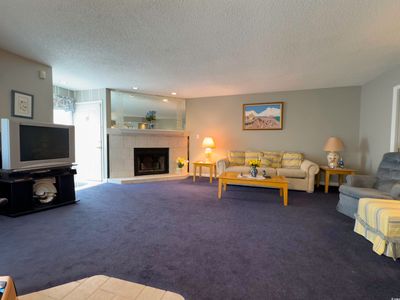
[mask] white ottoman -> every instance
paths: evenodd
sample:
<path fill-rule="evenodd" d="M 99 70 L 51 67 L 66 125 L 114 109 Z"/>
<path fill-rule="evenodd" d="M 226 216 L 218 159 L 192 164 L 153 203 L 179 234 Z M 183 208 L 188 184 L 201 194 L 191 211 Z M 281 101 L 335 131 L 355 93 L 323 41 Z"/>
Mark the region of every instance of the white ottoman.
<path fill-rule="evenodd" d="M 181 295 L 171 292 L 119 279 L 102 275 L 95 275 L 97 276 L 90 277 L 51 288 L 18 297 L 21 300 L 94 300 L 145 300 L 185 300 Z"/>

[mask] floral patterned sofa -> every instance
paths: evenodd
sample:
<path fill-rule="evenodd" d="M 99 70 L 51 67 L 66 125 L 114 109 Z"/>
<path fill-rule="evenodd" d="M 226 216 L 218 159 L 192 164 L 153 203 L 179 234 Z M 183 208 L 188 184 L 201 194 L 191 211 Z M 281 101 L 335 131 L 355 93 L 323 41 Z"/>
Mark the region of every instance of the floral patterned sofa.
<path fill-rule="evenodd" d="M 319 166 L 315 163 L 305 159 L 303 154 L 298 152 L 258 151 L 229 151 L 227 157 L 217 161 L 217 174 L 219 175 L 226 171 L 249 173 L 249 161 L 254 160 L 259 160 L 261 166 L 257 169 L 261 172 L 265 170 L 269 176 L 284 176 L 288 179 L 289 185 L 289 189 L 305 191 L 311 193 L 314 191 L 315 176 L 319 171 Z"/>

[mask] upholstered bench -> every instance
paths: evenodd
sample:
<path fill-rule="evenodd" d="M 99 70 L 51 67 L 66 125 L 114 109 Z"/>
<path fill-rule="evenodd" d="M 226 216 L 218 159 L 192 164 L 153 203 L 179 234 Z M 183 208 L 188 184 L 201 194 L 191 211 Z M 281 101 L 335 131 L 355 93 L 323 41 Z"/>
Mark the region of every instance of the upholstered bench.
<path fill-rule="evenodd" d="M 111 299 L 126 300 L 130 299 L 141 300 L 185 300 L 181 295 L 171 292 L 119 279 L 102 275 L 95 276 L 72 282 L 22 296 L 18 296 L 18 300 L 84 300 L 88 299 L 92 300 L 107 299 Z"/>
<path fill-rule="evenodd" d="M 400 201 L 392 200 L 365 198 L 360 198 L 358 206 L 358 210 L 355 216 L 356 220 L 354 230 L 357 233 L 363 236 L 373 243 L 373 251 L 380 255 L 384 254 L 395 259 L 400 257 Z"/>

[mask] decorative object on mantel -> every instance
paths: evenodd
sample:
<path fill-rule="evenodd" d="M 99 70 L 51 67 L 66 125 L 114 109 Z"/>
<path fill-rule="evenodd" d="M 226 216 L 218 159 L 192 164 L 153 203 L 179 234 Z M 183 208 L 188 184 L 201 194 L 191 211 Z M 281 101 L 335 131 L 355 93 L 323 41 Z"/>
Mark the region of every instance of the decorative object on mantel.
<path fill-rule="evenodd" d="M 154 123 L 153 123 L 156 119 L 156 111 L 148 111 L 145 117 L 145 118 L 149 123 L 149 128 L 152 129 L 154 128 Z"/>
<path fill-rule="evenodd" d="M 260 160 L 249 160 L 248 164 L 250 165 L 250 173 L 252 177 L 257 177 L 258 172 L 257 167 L 260 167 Z"/>
<path fill-rule="evenodd" d="M 204 149 L 205 147 L 205 153 L 206 161 L 207 163 L 211 162 L 212 149 L 215 148 L 215 143 L 212 137 L 206 137 L 203 139 L 202 146 Z"/>
<path fill-rule="evenodd" d="M 33 115 L 34 97 L 33 95 L 13 90 L 11 92 L 12 96 L 11 103 L 11 112 L 12 116 L 17 117 L 33 119 Z"/>
<path fill-rule="evenodd" d="M 243 130 L 283 130 L 283 102 L 272 102 L 269 103 L 243 104 Z"/>
<path fill-rule="evenodd" d="M 338 153 L 344 149 L 344 145 L 340 138 L 336 137 L 330 137 L 325 144 L 324 149 L 324 151 L 328 152 L 327 156 L 328 166 L 331 168 L 337 168 L 338 166 L 338 162 L 340 157 Z"/>

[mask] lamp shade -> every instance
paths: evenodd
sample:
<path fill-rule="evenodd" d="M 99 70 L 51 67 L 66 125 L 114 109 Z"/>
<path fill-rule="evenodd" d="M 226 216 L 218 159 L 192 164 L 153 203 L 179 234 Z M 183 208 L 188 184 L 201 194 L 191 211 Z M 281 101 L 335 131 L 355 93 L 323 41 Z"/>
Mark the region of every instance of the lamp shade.
<path fill-rule="evenodd" d="M 341 151 L 344 149 L 344 145 L 340 138 L 336 137 L 330 137 L 325 144 L 324 149 L 324 151 L 333 152 Z"/>
<path fill-rule="evenodd" d="M 212 137 L 206 137 L 203 139 L 202 146 L 204 148 L 215 148 L 215 143 Z"/>

